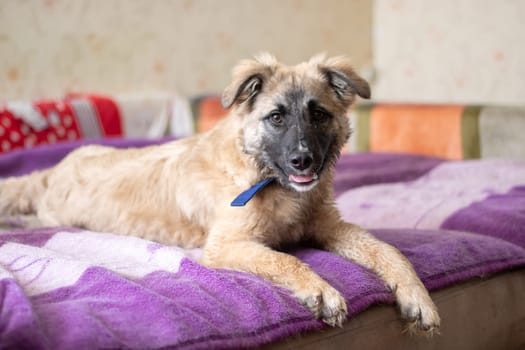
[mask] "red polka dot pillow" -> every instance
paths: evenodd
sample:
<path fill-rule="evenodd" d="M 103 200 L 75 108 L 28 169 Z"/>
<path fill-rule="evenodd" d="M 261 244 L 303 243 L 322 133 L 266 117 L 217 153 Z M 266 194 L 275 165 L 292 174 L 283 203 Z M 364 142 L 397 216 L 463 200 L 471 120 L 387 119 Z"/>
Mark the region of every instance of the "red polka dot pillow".
<path fill-rule="evenodd" d="M 29 148 L 40 145 L 51 144 L 83 138 L 116 137 L 123 135 L 122 119 L 118 106 L 111 98 L 98 95 L 70 95 L 63 99 L 57 100 L 46 100 L 30 102 L 7 102 L 0 105 L 0 154 L 16 149 Z"/>

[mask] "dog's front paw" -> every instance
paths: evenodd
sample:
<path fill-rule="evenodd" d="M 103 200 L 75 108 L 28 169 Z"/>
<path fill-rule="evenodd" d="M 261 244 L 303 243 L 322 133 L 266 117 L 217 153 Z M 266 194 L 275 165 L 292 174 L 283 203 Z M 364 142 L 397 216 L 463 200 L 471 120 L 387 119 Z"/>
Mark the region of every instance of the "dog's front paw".
<path fill-rule="evenodd" d="M 421 286 L 417 285 L 413 286 L 398 287 L 396 291 L 397 300 L 400 310 L 401 316 L 408 321 L 407 330 L 409 333 L 422 334 L 431 336 L 431 335 L 439 333 L 440 322 L 440 318 L 436 307 L 426 290 Z"/>
<path fill-rule="evenodd" d="M 313 313 L 315 317 L 321 320 L 325 323 L 333 327 L 337 326 L 341 327 L 347 316 L 347 307 L 344 299 L 337 290 L 330 286 L 326 286 L 321 288 L 317 288 L 313 290 L 307 290 L 294 293 L 295 295 L 302 303 L 306 307 Z"/>

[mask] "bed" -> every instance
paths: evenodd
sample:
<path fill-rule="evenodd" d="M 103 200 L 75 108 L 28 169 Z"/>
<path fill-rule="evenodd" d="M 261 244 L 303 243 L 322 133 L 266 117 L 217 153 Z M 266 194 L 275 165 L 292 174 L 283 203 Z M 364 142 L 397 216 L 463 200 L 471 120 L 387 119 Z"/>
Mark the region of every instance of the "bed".
<path fill-rule="evenodd" d="M 470 159 L 454 160 L 405 152 L 390 153 L 368 150 L 364 153 L 343 155 L 337 165 L 335 184 L 337 204 L 344 218 L 368 228 L 375 235 L 400 249 L 409 259 L 438 306 L 442 319 L 441 335 L 429 339 L 403 334 L 403 324 L 396 313 L 393 295 L 372 273 L 357 265 L 329 253 L 306 247 L 295 247 L 289 252 L 309 265 L 343 294 L 349 309 L 348 319 L 343 328 L 332 329 L 315 319 L 287 291 L 253 275 L 225 270 L 207 268 L 199 264 L 200 249 L 189 250 L 108 232 L 93 232 L 75 227 L 40 227 L 34 217 L 0 217 L 0 349 L 228 349 L 260 347 L 270 349 L 382 349 L 525 349 L 525 305 L 522 301 L 525 288 L 525 161 L 506 159 Z M 23 174 L 53 165 L 73 149 L 88 143 L 100 143 L 117 147 L 139 147 L 167 141 L 172 138 L 139 139 L 121 138 L 104 138 L 70 141 L 23 150 L 15 150 L 0 156 L 0 178 Z"/>

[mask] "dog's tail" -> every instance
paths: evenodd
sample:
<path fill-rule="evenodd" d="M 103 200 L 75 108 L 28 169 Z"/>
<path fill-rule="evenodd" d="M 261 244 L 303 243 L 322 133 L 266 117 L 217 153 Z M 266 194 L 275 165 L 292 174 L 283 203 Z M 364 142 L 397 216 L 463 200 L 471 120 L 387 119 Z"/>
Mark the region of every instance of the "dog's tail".
<path fill-rule="evenodd" d="M 47 185 L 49 170 L 45 170 L 43 171 L 37 171 L 25 176 L 7 178 L 0 181 L 0 215 L 30 214 L 35 213 L 39 202 L 42 196 L 47 189 Z"/>

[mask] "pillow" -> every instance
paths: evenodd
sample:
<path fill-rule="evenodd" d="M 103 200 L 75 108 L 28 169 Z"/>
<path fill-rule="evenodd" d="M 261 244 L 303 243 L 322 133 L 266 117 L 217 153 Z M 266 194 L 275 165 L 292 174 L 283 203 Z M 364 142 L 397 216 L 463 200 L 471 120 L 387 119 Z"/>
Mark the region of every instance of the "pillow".
<path fill-rule="evenodd" d="M 351 115 L 351 121 L 354 131 L 350 146 L 350 151 L 397 152 L 409 153 L 453 159 L 479 158 L 480 152 L 478 116 L 481 108 L 476 106 L 446 105 L 377 104 L 358 106 Z"/>
<path fill-rule="evenodd" d="M 0 153 L 23 148 L 30 148 L 40 145 L 50 144 L 81 139 L 124 137 L 156 138 L 166 135 L 171 113 L 175 105 L 182 106 L 166 94 L 146 95 L 127 95 L 112 97 L 95 94 L 76 94 L 68 95 L 60 99 L 37 100 L 32 102 L 26 101 L 13 101 L 0 105 Z"/>

